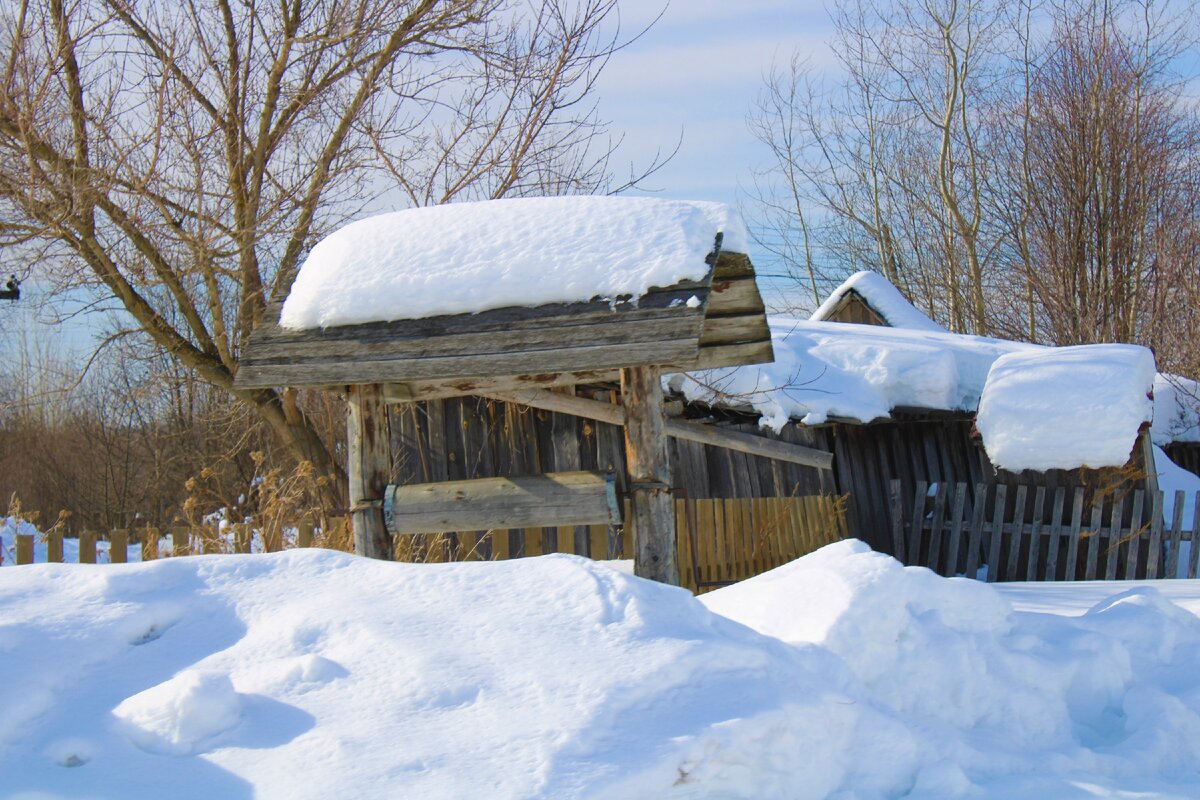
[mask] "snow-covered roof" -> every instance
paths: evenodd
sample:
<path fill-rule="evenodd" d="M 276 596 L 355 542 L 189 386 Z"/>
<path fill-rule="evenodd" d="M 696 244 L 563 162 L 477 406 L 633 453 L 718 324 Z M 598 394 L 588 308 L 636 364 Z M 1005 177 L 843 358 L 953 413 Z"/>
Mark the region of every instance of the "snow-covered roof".
<path fill-rule="evenodd" d="M 1152 417 L 1147 392 L 1154 383 L 1155 443 L 1200 440 L 1200 406 L 1189 392 L 1200 398 L 1200 383 L 1154 375 L 1153 354 L 1141 347 L 1099 344 L 1095 361 L 1071 355 L 1077 348 L 1054 348 L 1000 339 L 846 323 L 817 322 L 777 316 L 769 318 L 775 362 L 670 376 L 667 386 L 693 402 L 750 409 L 761 415 L 761 424 L 777 431 L 791 420 L 814 426 L 831 419 L 864 422 L 888 418 L 895 409 L 976 412 L 989 384 L 989 374 L 998 360 L 1026 355 L 1040 370 L 1030 375 L 1038 390 L 1023 400 L 1027 416 L 1043 418 L 1050 428 L 1085 440 L 1111 436 L 1111 453 L 1123 450 L 1117 463 L 1125 463 L 1140 425 Z M 1108 397 L 1107 392 L 1118 394 L 1125 405 L 1106 407 L 1104 420 L 1077 411 L 1093 398 Z M 1040 439 L 1047 458 L 1057 451 L 1058 468 L 1068 468 L 1077 451 Z M 1117 454 L 1098 459 L 1089 452 L 1080 464 L 1117 459 Z M 998 401 L 1005 398 L 1005 381 L 995 381 Z M 1137 355 L 1122 356 L 1126 348 Z"/>
<path fill-rule="evenodd" d="M 1152 392 L 1155 376 L 1155 361 L 1149 349 L 1133 345 L 1101 344 L 1069 347 L 1031 349 L 1005 354 L 992 363 L 982 394 L 975 423 L 989 457 L 995 466 L 1012 471 L 1111 467 L 1127 464 L 1142 425 L 1150 422 L 1153 413 Z"/>
<path fill-rule="evenodd" d="M 410 209 L 367 218 L 341 228 L 317 243 L 300 269 L 281 311 L 280 327 L 297 330 L 476 312 L 499 308 L 644 295 L 649 288 L 704 278 L 708 268 L 704 257 L 713 250 L 715 234 L 723 233 L 723 250 L 747 253 L 746 229 L 735 210 L 720 203 L 643 198 L 578 196 L 497 200 Z"/>
<path fill-rule="evenodd" d="M 816 322 L 782 317 L 769 318 L 775 362 L 671 377 L 669 386 L 694 401 L 751 407 L 762 416 L 763 424 L 778 430 L 792 418 L 812 426 L 833 418 L 865 422 L 888 417 L 893 409 L 904 407 L 953 411 L 975 411 L 991 365 L 1000 355 L 1037 346 L 1003 340 L 930 331 L 920 331 L 847 323 Z"/>
<path fill-rule="evenodd" d="M 891 327 L 934 332 L 946 332 L 945 328 L 935 322 L 909 302 L 897 288 L 882 275 L 869 271 L 861 271 L 854 274 L 841 284 L 810 317 L 810 321 L 827 321 L 839 308 L 848 295 L 857 294 Z"/>

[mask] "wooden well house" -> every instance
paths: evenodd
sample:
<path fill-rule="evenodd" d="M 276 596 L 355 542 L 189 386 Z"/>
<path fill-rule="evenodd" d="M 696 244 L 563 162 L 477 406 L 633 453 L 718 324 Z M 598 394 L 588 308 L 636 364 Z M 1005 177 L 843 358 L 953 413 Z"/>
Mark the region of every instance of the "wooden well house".
<path fill-rule="evenodd" d="M 721 232 L 710 231 L 711 251 L 694 253 L 702 277 L 651 288 L 640 296 L 596 297 L 581 301 L 492 308 L 476 312 L 300 329 L 280 326 L 283 297 L 269 306 L 244 355 L 235 381 L 239 387 L 309 387 L 344 392 L 348 402 L 349 488 L 356 551 L 371 557 L 390 558 L 394 536 L 445 531 L 608 524 L 632 527 L 636 574 L 678 584 L 670 439 L 684 440 L 827 471 L 833 456 L 806 447 L 668 417 L 663 395 L 661 374 L 772 361 L 771 339 L 752 264 L 746 254 L 723 249 Z M 624 428 L 620 480 L 609 464 L 557 464 L 557 471 L 532 469 L 482 476 L 442 474 L 418 483 L 413 472 L 395 482 L 392 421 L 409 417 L 404 408 L 457 399 L 515 404 Z M 607 400 L 575 393 L 573 386 L 617 387 Z M 456 424 L 438 429 L 453 434 Z"/>

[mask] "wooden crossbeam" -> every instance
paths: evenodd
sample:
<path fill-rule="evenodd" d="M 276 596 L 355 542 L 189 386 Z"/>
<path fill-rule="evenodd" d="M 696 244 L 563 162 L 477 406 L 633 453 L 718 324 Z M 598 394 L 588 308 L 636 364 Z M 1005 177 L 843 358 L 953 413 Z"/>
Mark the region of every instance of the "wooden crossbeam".
<path fill-rule="evenodd" d="M 669 436 L 768 458 L 824 469 L 832 468 L 832 454 L 821 450 L 743 433 L 671 418 L 666 424 L 666 432 Z M 509 392 L 484 393 L 488 397 L 550 411 L 584 417 L 619 426 L 625 426 L 625 412 L 621 407 L 600 401 L 541 390 L 521 390 Z"/>

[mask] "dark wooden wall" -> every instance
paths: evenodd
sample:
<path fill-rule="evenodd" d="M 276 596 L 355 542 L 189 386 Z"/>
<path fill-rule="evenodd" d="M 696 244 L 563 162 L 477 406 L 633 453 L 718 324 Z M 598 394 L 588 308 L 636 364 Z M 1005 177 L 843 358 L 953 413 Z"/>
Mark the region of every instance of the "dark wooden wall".
<path fill-rule="evenodd" d="M 1095 491 L 1111 491 L 1112 477 L 1096 471 L 996 472 L 974 434 L 971 414 L 896 414 L 894 419 L 866 425 L 835 423 L 809 428 L 790 423 L 778 434 L 759 428 L 750 417 L 730 415 L 712 424 L 817 448 L 834 454 L 833 473 L 671 438 L 672 484 L 691 498 L 742 498 L 803 496 L 824 493 L 849 494 L 848 523 L 850 533 L 880 551 L 891 553 L 893 523 L 889 497 L 890 481 L 900 480 L 905 520 L 912 514 L 916 484 L 967 484 L 969 509 L 980 485 L 1046 486 L 1044 508 L 1036 509 L 1030 493 L 1026 515 L 1049 521 L 1056 487 L 1085 487 L 1089 504 Z M 614 469 L 619 492 L 627 490 L 622 428 L 604 423 L 471 396 L 390 406 L 393 447 L 393 482 L 402 484 L 498 476 L 526 476 L 558 471 Z M 579 394 L 615 403 L 615 392 L 580 389 Z M 1016 493 L 1008 491 L 1010 506 Z"/>
<path fill-rule="evenodd" d="M 834 313 L 829 316 L 828 321 L 833 322 L 853 323 L 880 326 L 888 326 L 887 322 L 868 306 L 856 292 L 850 292 L 845 298 Z"/>
<path fill-rule="evenodd" d="M 1163 449 L 1169 458 L 1177 465 L 1195 474 L 1200 475 L 1200 443 L 1188 442 L 1180 442 L 1166 445 Z"/>

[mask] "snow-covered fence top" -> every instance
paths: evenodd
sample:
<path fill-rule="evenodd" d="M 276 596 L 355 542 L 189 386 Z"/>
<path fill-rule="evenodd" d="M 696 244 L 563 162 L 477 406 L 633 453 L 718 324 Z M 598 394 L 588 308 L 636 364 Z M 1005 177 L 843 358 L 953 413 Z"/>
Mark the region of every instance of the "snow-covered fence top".
<path fill-rule="evenodd" d="M 732 210 L 721 204 L 633 198 L 574 197 L 493 201 L 397 212 L 350 225 L 318 244 L 298 274 L 287 299 L 270 304 L 242 357 L 236 380 L 239 387 L 385 385 L 390 400 L 410 400 L 612 380 L 619 369 L 645 366 L 682 371 L 771 361 L 771 340 L 742 225 Z"/>
<path fill-rule="evenodd" d="M 316 245 L 299 271 L 279 317 L 281 327 L 294 330 L 477 312 L 494 309 L 645 295 L 649 289 L 703 278 L 708 270 L 704 257 L 712 251 L 716 232 L 722 233 L 725 250 L 746 253 L 745 227 L 732 207 L 719 203 L 639 198 L 578 196 L 484 201 L 410 209 L 367 218 L 338 229 Z"/>

